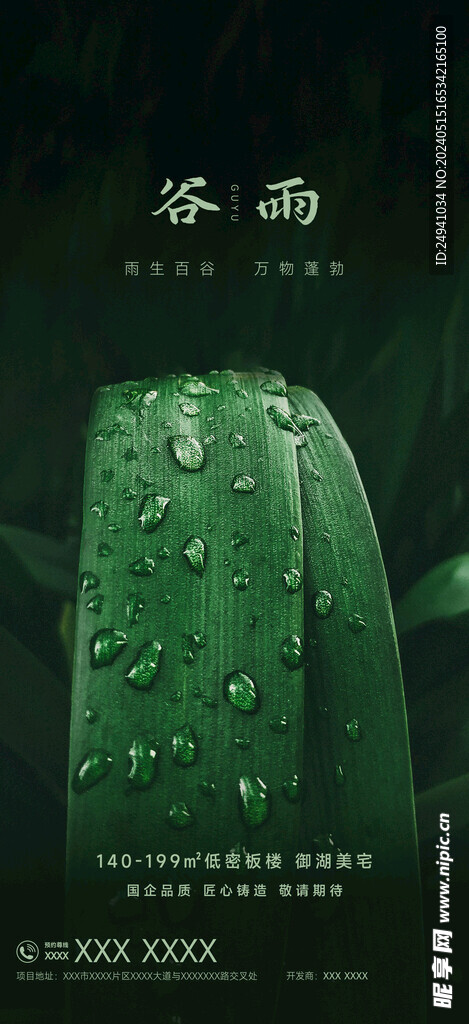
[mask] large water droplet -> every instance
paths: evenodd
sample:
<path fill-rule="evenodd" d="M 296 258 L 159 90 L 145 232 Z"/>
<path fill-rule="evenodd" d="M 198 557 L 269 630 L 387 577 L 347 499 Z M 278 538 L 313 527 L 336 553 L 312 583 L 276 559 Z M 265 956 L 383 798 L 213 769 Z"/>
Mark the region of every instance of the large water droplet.
<path fill-rule="evenodd" d="M 200 414 L 200 410 L 195 404 L 188 402 L 182 402 L 178 404 L 182 413 L 187 416 L 192 417 L 196 416 Z"/>
<path fill-rule="evenodd" d="M 129 758 L 131 763 L 131 767 L 128 775 L 128 779 L 132 786 L 138 789 L 145 789 L 149 787 L 153 781 L 155 776 L 159 751 L 159 744 L 154 741 L 144 737 L 138 737 L 133 740 L 132 746 L 129 751 Z"/>
<path fill-rule="evenodd" d="M 197 759 L 198 751 L 198 743 L 196 735 L 190 726 L 186 723 L 175 732 L 172 739 L 172 754 L 174 762 L 179 765 L 187 767 L 193 765 Z"/>
<path fill-rule="evenodd" d="M 301 433 L 293 421 L 290 415 L 279 408 L 274 406 L 269 406 L 266 411 L 277 426 L 284 430 L 289 431 L 297 435 Z"/>
<path fill-rule="evenodd" d="M 304 660 L 304 648 L 303 641 L 297 636 L 293 634 L 285 638 L 282 643 L 280 651 L 281 659 L 285 665 L 290 670 L 296 670 L 302 667 Z"/>
<path fill-rule="evenodd" d="M 104 602 L 104 597 L 102 594 L 97 594 L 86 604 L 87 609 L 92 611 L 97 614 L 101 614 Z"/>
<path fill-rule="evenodd" d="M 287 733 L 288 729 L 288 720 L 284 714 L 281 718 L 271 719 L 269 721 L 269 726 L 272 731 L 277 734 L 283 734 Z"/>
<path fill-rule="evenodd" d="M 187 560 L 191 568 L 198 576 L 202 576 L 205 569 L 206 547 L 205 542 L 199 537 L 192 536 L 187 539 L 184 546 L 183 553 Z"/>
<path fill-rule="evenodd" d="M 283 578 L 286 591 L 291 594 L 298 592 L 301 588 L 302 584 L 302 576 L 300 571 L 294 568 L 288 568 L 283 574 Z"/>
<path fill-rule="evenodd" d="M 331 594 L 325 590 L 319 590 L 313 597 L 313 608 L 315 613 L 318 618 L 324 619 L 328 617 L 332 611 L 333 607 L 333 599 Z"/>
<path fill-rule="evenodd" d="M 219 393 L 219 389 L 210 388 L 202 381 L 191 379 L 182 384 L 180 391 L 182 395 L 190 397 L 202 397 L 214 393 Z"/>
<path fill-rule="evenodd" d="M 256 488 L 256 483 L 254 479 L 246 474 L 237 474 L 233 479 L 231 487 L 234 492 L 243 493 L 253 493 Z"/>
<path fill-rule="evenodd" d="M 97 575 L 92 572 L 88 571 L 84 571 L 80 576 L 79 584 L 81 593 L 85 593 L 90 590 L 95 589 L 100 585 L 100 580 Z"/>
<path fill-rule="evenodd" d="M 97 550 L 98 557 L 108 557 L 113 554 L 113 549 L 110 545 L 105 542 L 99 542 Z"/>
<path fill-rule="evenodd" d="M 172 828 L 180 830 L 193 824 L 195 820 L 194 816 L 185 802 L 180 801 L 171 804 L 168 815 L 167 822 Z"/>
<path fill-rule="evenodd" d="M 246 446 L 246 442 L 242 435 L 232 431 L 229 435 L 229 442 L 233 448 L 241 448 Z"/>
<path fill-rule="evenodd" d="M 146 577 L 152 575 L 155 567 L 155 563 L 153 559 L 146 556 L 144 556 L 129 564 L 129 569 L 135 576 Z"/>
<path fill-rule="evenodd" d="M 341 786 L 345 785 L 345 777 L 342 765 L 340 764 L 335 765 L 334 777 L 336 785 Z"/>
<path fill-rule="evenodd" d="M 139 620 L 140 612 L 143 611 L 145 603 L 143 597 L 138 593 L 130 593 L 127 595 L 126 608 L 127 620 L 130 627 L 136 625 Z"/>
<path fill-rule="evenodd" d="M 78 795 L 92 787 L 108 774 L 112 765 L 112 759 L 108 752 L 100 748 L 95 748 L 88 751 L 88 752 L 76 768 L 72 782 L 72 788 Z"/>
<path fill-rule="evenodd" d="M 249 828 L 260 827 L 268 818 L 270 813 L 271 799 L 269 791 L 267 787 L 260 778 L 252 778 L 248 776 L 242 776 L 239 781 L 239 791 L 241 815 L 244 822 Z"/>
<path fill-rule="evenodd" d="M 235 571 L 232 576 L 232 581 L 234 586 L 236 590 L 243 591 L 247 589 L 249 582 L 249 575 L 246 569 L 242 568 Z"/>
<path fill-rule="evenodd" d="M 168 438 L 168 445 L 178 466 L 185 471 L 196 471 L 201 469 L 205 461 L 205 453 L 202 444 L 195 438 L 188 435 L 174 435 Z"/>
<path fill-rule="evenodd" d="M 147 690 L 152 686 L 155 677 L 159 670 L 162 650 L 161 644 L 157 640 L 153 640 L 144 644 L 139 651 L 137 657 L 130 667 L 126 674 L 126 678 L 133 688 Z"/>
<path fill-rule="evenodd" d="M 234 548 L 237 549 L 243 546 L 249 542 L 249 537 L 245 534 L 239 531 L 233 531 L 231 539 L 231 543 Z"/>
<path fill-rule="evenodd" d="M 351 720 L 346 723 L 346 733 L 348 738 L 352 741 L 356 741 L 360 740 L 361 736 L 361 729 L 358 721 L 356 718 L 352 718 Z"/>
<path fill-rule="evenodd" d="M 349 616 L 348 620 L 348 624 L 349 628 L 354 634 L 358 634 L 366 628 L 366 622 L 360 614 L 355 613 Z"/>
<path fill-rule="evenodd" d="M 246 713 L 253 713 L 257 711 L 260 706 L 260 696 L 256 685 L 253 679 L 241 671 L 236 670 L 230 673 L 224 678 L 223 689 L 225 699 L 234 707 Z"/>
<path fill-rule="evenodd" d="M 145 496 L 142 501 L 139 508 L 139 520 L 142 530 L 149 533 L 155 530 L 164 518 L 170 499 L 152 493 Z"/>
<path fill-rule="evenodd" d="M 281 381 L 277 380 L 265 380 L 260 385 L 261 390 L 268 394 L 269 394 L 281 397 L 287 397 L 287 390 L 285 385 Z"/>
<path fill-rule="evenodd" d="M 100 629 L 91 639 L 90 643 L 91 667 L 95 669 L 111 665 L 123 650 L 128 641 L 124 633 L 116 629 L 110 628 Z"/>
<path fill-rule="evenodd" d="M 301 792 L 301 783 L 297 774 L 294 774 L 292 778 L 284 781 L 282 785 L 282 790 L 285 797 L 290 803 L 296 803 L 300 800 Z"/>

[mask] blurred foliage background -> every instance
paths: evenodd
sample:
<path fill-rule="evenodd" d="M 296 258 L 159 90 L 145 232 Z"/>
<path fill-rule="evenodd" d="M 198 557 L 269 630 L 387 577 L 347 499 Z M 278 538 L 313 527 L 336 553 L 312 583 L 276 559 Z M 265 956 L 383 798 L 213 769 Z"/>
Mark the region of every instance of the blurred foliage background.
<path fill-rule="evenodd" d="M 0 594 L 5 700 L 1 772 L 11 835 L 4 853 L 10 878 L 62 884 L 69 698 L 86 427 L 91 394 L 99 386 L 159 374 L 269 365 L 281 370 L 289 383 L 309 386 L 326 402 L 354 453 L 375 519 L 397 617 L 407 704 L 429 921 L 435 905 L 432 852 L 438 814 L 449 794 L 460 847 L 453 871 L 462 886 L 468 837 L 469 679 L 467 631 L 469 604 L 469 389 L 468 132 L 469 90 L 468 21 L 456 18 L 452 34 L 450 95 L 453 106 L 454 273 L 439 278 L 429 272 L 433 88 L 431 69 L 434 24 L 443 18 L 436 2 L 389 6 L 378 15 L 372 6 L 277 4 L 272 0 L 187 4 L 31 0 L 6 8 L 1 36 L 4 111 L 0 153 L 3 183 L 0 199 L 4 240 L 2 288 L 2 452 L 0 490 Z M 320 195 L 318 215 L 309 228 L 293 220 L 262 221 L 255 208 L 267 184 L 298 175 Z M 152 216 L 167 176 L 177 184 L 193 174 L 205 176 L 204 198 L 221 206 L 220 214 L 199 212 L 193 227 Z M 230 184 L 239 184 L 240 220 L 230 221 Z M 213 278 L 202 278 L 198 267 L 204 259 L 215 263 Z M 176 278 L 175 260 L 189 260 L 189 277 Z M 165 263 L 165 277 L 151 277 L 148 267 L 155 260 Z M 304 276 L 304 260 L 318 260 L 319 276 Z M 139 276 L 125 277 L 124 262 L 139 260 Z M 280 276 L 280 260 L 294 263 L 293 277 Z M 331 260 L 343 262 L 343 277 L 329 275 Z M 257 260 L 270 263 L 266 277 L 254 276 Z"/>

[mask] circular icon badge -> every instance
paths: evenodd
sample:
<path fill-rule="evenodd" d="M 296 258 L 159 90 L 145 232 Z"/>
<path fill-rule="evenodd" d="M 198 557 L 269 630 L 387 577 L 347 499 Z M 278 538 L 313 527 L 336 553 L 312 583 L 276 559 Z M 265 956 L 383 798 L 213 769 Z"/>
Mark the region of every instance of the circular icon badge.
<path fill-rule="evenodd" d="M 29 940 L 23 940 L 18 945 L 16 949 L 16 956 L 22 963 L 29 964 L 37 960 L 39 953 L 39 948 L 36 942 Z"/>

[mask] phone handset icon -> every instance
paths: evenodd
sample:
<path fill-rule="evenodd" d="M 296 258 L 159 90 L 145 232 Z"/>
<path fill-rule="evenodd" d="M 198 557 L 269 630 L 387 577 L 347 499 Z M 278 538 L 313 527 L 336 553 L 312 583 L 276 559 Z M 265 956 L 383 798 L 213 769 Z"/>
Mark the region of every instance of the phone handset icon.
<path fill-rule="evenodd" d="M 30 940 L 24 940 L 17 945 L 16 952 L 17 958 L 24 963 L 32 963 L 39 957 L 39 949 L 36 943 Z"/>

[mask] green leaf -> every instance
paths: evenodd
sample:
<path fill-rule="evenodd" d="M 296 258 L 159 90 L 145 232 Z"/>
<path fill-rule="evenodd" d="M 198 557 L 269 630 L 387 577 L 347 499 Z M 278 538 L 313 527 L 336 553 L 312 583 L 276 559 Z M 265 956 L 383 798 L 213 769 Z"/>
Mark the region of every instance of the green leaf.
<path fill-rule="evenodd" d="M 75 541 L 60 541 L 23 528 L 0 524 L 0 539 L 34 581 L 46 588 L 74 600 L 76 596 L 76 576 L 78 561 L 78 546 Z"/>
<path fill-rule="evenodd" d="M 132 408 L 124 397 L 134 383 L 99 390 L 92 405 L 87 452 L 80 571 L 102 596 L 97 616 L 86 588 L 78 600 L 72 708 L 68 837 L 69 924 L 79 933 L 107 934 L 109 906 L 116 906 L 116 872 L 98 867 L 97 854 L 104 850 L 143 859 L 152 850 L 166 855 L 164 880 L 180 878 L 168 867 L 175 852 L 183 864 L 198 850 L 201 858 L 189 871 L 195 887 L 193 905 L 177 906 L 177 901 L 144 901 L 144 915 L 137 900 L 126 935 L 175 937 L 175 916 L 184 921 L 185 935 L 216 935 L 221 965 L 236 962 L 261 971 L 264 982 L 250 993 L 245 1020 L 284 1021 L 290 995 L 279 988 L 289 964 L 304 956 L 304 938 L 317 969 L 364 970 L 372 952 L 376 980 L 367 990 L 367 1017 L 358 991 L 318 993 L 323 1019 L 374 1022 L 385 1017 L 391 1001 L 398 1017 L 422 1021 L 422 968 L 416 833 L 406 723 L 398 655 L 385 576 L 370 512 L 351 455 L 327 411 L 310 392 L 261 387 L 267 380 L 284 382 L 273 372 L 234 374 L 230 371 L 203 376 L 195 401 L 201 414 L 187 418 L 181 398 L 188 378 L 152 380 L 153 401 Z M 290 900 L 278 896 L 279 881 L 295 886 L 306 879 L 298 872 L 295 854 L 338 851 L 371 852 L 376 867 L 329 878 L 344 884 L 344 900 Z M 271 897 L 263 900 L 203 896 L 203 883 L 213 879 L 220 885 L 266 881 Z M 402 935 L 412 933 L 412 948 L 404 950 L 412 976 L 412 995 L 388 974 L 389 957 L 402 957 Z M 216 1019 L 228 1019 L 234 997 L 227 993 L 216 1004 Z M 117 527 L 109 557 L 99 557 L 110 521 Z M 236 875 L 225 869 L 224 856 L 238 852 L 243 860 Z M 266 870 L 266 857 L 274 852 L 281 856 L 282 874 Z M 255 876 L 243 866 L 245 853 L 261 856 Z M 221 855 L 220 869 L 211 874 L 205 858 L 213 850 Z M 139 459 L 125 458 L 130 446 Z"/>
<path fill-rule="evenodd" d="M 0 730 L 1 741 L 32 768 L 54 798 L 62 804 L 66 804 L 66 785 L 68 754 L 68 736 L 69 702 L 63 686 L 55 676 L 4 628 L 0 626 L 0 650 L 2 662 L 2 671 L 0 684 L 2 711 Z"/>
<path fill-rule="evenodd" d="M 395 610 L 396 627 L 399 634 L 404 634 L 426 623 L 440 619 L 451 620 L 466 614 L 469 610 L 469 553 L 463 553 L 440 563 L 423 576 L 403 597 L 397 604 Z"/>

